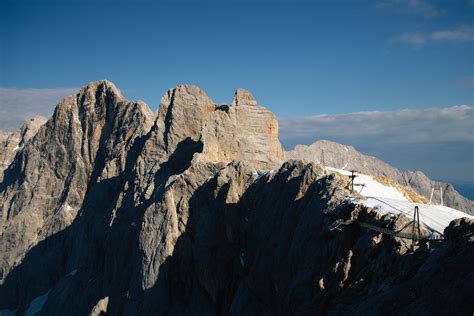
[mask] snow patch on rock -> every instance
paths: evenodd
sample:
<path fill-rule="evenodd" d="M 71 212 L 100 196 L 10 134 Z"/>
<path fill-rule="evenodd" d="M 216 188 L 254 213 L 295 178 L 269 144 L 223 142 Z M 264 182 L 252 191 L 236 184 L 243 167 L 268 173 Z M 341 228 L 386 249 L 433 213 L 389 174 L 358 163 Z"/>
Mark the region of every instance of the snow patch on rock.
<path fill-rule="evenodd" d="M 410 218 L 413 218 L 414 208 L 418 205 L 420 217 L 420 222 L 435 234 L 439 235 L 443 235 L 444 229 L 455 219 L 463 217 L 474 219 L 474 217 L 455 209 L 440 205 L 431 205 L 419 203 L 413 203 L 407 200 L 403 194 L 394 187 L 385 185 L 375 180 L 370 176 L 358 173 L 357 172 L 354 181 L 355 188 L 365 199 L 355 199 L 349 196 L 347 199 L 354 203 L 358 203 L 371 208 L 381 214 L 392 214 L 394 215 L 403 214 Z M 326 167 L 327 169 L 347 176 L 351 175 L 351 172 L 341 169 Z"/>

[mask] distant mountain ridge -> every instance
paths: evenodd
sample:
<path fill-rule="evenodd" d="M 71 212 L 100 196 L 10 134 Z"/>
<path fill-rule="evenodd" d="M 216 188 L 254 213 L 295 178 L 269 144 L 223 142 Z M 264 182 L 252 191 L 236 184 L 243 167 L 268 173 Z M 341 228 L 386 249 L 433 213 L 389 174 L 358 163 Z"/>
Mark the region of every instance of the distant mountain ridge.
<path fill-rule="evenodd" d="M 462 181 L 464 182 L 460 182 L 454 181 L 456 182 L 451 182 L 451 183 L 460 194 L 467 198 L 471 200 L 474 200 L 474 183 L 468 182 Z"/>
<path fill-rule="evenodd" d="M 419 194 L 429 200 L 431 196 L 432 187 L 441 188 L 443 193 L 443 201 L 445 205 L 462 211 L 469 214 L 474 215 L 474 201 L 469 200 L 456 191 L 452 185 L 448 183 L 431 180 L 422 171 L 402 171 L 390 165 L 375 157 L 365 155 L 357 151 L 354 147 L 325 140 L 320 140 L 310 145 L 297 145 L 293 150 L 285 152 L 287 159 L 296 159 L 319 163 L 324 159 L 324 165 L 347 170 L 355 170 L 359 172 L 374 175 L 379 174 L 394 180 L 401 185 L 411 187 Z M 436 189 L 433 196 L 433 203 L 441 203 L 440 190 Z"/>

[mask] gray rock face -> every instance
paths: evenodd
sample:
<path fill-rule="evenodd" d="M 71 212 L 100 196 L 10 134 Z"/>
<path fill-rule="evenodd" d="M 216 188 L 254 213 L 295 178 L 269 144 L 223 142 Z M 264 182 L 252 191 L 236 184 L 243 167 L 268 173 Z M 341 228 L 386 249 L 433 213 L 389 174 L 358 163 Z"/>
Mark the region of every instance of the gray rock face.
<path fill-rule="evenodd" d="M 33 301 L 44 300 L 39 315 L 136 314 L 150 315 L 217 314 L 297 314 L 419 312 L 461 313 L 473 309 L 470 296 L 473 282 L 469 260 L 474 252 L 468 237 L 474 224 L 464 221 L 454 224 L 447 240 L 418 249 L 414 255 L 405 256 L 407 245 L 395 237 L 378 235 L 357 225 L 358 220 L 370 220 L 384 226 L 393 225 L 395 221 L 343 201 L 349 192 L 347 178 L 326 172 L 320 165 L 293 160 L 282 164 L 283 154 L 277 137 L 278 125 L 274 115 L 264 108 L 249 102 L 249 94 L 236 92 L 236 102 L 230 107 L 217 106 L 196 86 L 179 86 L 163 95 L 158 113 L 154 116 L 145 104 L 126 101 L 109 81 L 93 82 L 58 105 L 54 115 L 18 153 L 6 171 L 0 187 L 3 216 L 0 247 L 3 276 L 0 287 L 0 310 L 16 310 L 22 315 Z M 328 229 L 336 219 L 351 220 L 352 224 L 340 231 Z"/>
<path fill-rule="evenodd" d="M 253 166 L 262 168 L 279 165 L 284 155 L 278 140 L 278 124 L 273 114 L 262 107 L 255 105 L 250 109 L 243 104 L 236 108 L 222 110 L 211 101 L 202 90 L 194 86 L 179 86 L 165 94 L 156 118 L 145 104 L 125 101 L 113 83 L 102 81 L 91 83 L 74 96 L 66 98 L 58 104 L 53 116 L 37 133 L 35 138 L 19 150 L 17 156 L 6 171 L 4 180 L 1 184 L 2 233 L 1 254 L 1 267 L 4 276 L 22 261 L 25 254 L 39 242 L 69 227 L 83 206 L 88 195 L 97 197 L 107 193 L 95 188 L 118 178 L 127 178 L 126 186 L 133 186 L 133 207 L 142 207 L 147 204 L 152 204 L 162 192 L 165 182 L 172 174 L 184 172 L 193 158 L 194 153 L 202 153 L 199 160 L 215 163 L 227 163 L 235 158 L 245 160 Z M 119 203 L 112 209 L 111 222 L 115 218 L 123 193 L 117 192 L 111 202 Z M 99 208 L 96 204 L 86 208 Z"/>
<path fill-rule="evenodd" d="M 12 133 L 8 133 L 0 130 L 0 183 L 3 179 L 3 172 L 9 165 L 12 162 L 13 158 L 18 150 L 24 147 L 24 146 L 37 132 L 42 125 L 47 121 L 46 117 L 39 116 L 35 116 L 24 123 L 19 129 Z"/>
<path fill-rule="evenodd" d="M 278 122 L 273 114 L 263 107 L 257 105 L 250 93 L 243 93 L 240 88 L 237 92 L 231 107 L 223 108 L 217 105 L 206 95 L 204 91 L 195 86 L 179 86 L 167 92 L 161 101 L 157 116 L 156 126 L 159 132 L 157 141 L 161 143 L 167 153 L 171 153 L 175 150 L 178 143 L 189 137 L 194 141 L 200 141 L 203 145 L 203 155 L 206 160 L 212 162 L 229 162 L 233 160 L 244 160 L 262 168 L 279 166 L 284 158 L 282 149 L 278 139 Z"/>
<path fill-rule="evenodd" d="M 252 94 L 248 91 L 244 89 L 239 88 L 235 93 L 232 103 L 232 106 L 237 106 L 244 105 L 242 106 L 248 105 L 253 106 L 257 105 L 257 103 Z"/>
<path fill-rule="evenodd" d="M 34 245 L 70 225 L 76 216 L 83 203 L 88 187 L 93 184 L 118 175 L 125 167 L 125 160 L 128 150 L 132 147 L 134 139 L 145 133 L 151 127 L 153 116 L 147 107 L 142 104 L 125 101 L 112 83 L 104 81 L 91 83 L 74 96 L 67 97 L 58 104 L 52 118 L 40 127 L 34 138 L 17 151 L 15 159 L 5 171 L 3 181 L 0 185 L 0 207 L 2 211 L 2 226 L 0 231 L 2 238 L 0 245 L 1 265 L 4 274 L 20 262 L 25 253 Z"/>
<path fill-rule="evenodd" d="M 374 175 L 378 174 L 392 179 L 404 186 L 409 186 L 422 196 L 429 200 L 431 195 L 432 187 L 442 188 L 444 204 L 469 214 L 474 215 L 474 202 L 464 197 L 456 191 L 452 185 L 445 183 L 431 180 L 424 174 L 420 171 L 401 171 L 374 157 L 365 155 L 359 152 L 353 147 L 324 140 L 320 140 L 308 146 L 304 145 L 299 145 L 295 146 L 294 150 L 285 152 L 287 159 L 299 159 L 311 162 L 321 163 L 323 158 L 326 165 L 347 170 L 357 170 L 360 172 Z M 440 194 L 440 190 L 436 189 L 433 198 L 433 202 L 440 203 L 441 199 Z"/>
<path fill-rule="evenodd" d="M 7 168 L 11 161 L 16 151 L 16 147 L 20 141 L 19 132 L 14 133 L 10 133 L 2 131 L 0 131 L 0 182 L 3 178 L 3 171 Z"/>
<path fill-rule="evenodd" d="M 6 140 L 11 133 L 1 130 L 0 131 L 0 141 L 3 142 Z"/>

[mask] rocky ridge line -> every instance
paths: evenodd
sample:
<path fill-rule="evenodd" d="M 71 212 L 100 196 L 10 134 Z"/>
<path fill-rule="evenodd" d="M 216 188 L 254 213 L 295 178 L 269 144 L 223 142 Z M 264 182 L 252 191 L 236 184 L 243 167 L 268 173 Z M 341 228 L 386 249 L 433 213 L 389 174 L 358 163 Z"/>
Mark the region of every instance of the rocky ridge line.
<path fill-rule="evenodd" d="M 0 183 L 3 179 L 3 172 L 9 165 L 12 161 L 16 152 L 20 149 L 36 134 L 39 129 L 47 120 L 47 118 L 42 116 L 34 116 L 28 120 L 18 129 L 12 133 L 5 132 L 0 130 Z"/>
<path fill-rule="evenodd" d="M 333 167 L 348 170 L 356 170 L 359 172 L 371 175 L 381 175 L 394 180 L 400 185 L 409 187 L 422 196 L 429 200 L 432 187 L 441 187 L 443 192 L 443 201 L 445 205 L 459 210 L 469 214 L 474 215 L 474 202 L 466 198 L 457 192 L 451 184 L 432 180 L 427 177 L 422 171 L 402 171 L 386 163 L 375 157 L 365 155 L 357 151 L 354 147 L 325 140 L 320 140 L 310 145 L 297 145 L 293 150 L 284 152 L 287 159 L 296 159 L 320 163 L 324 154 L 325 165 Z M 437 189 L 433 198 L 433 202 L 440 203 L 440 191 Z"/>
<path fill-rule="evenodd" d="M 54 115 L 17 154 L 0 185 L 0 205 L 5 212 L 1 229 L 0 257 L 3 277 L 0 287 L 0 309 L 24 313 L 33 301 L 43 301 L 39 315 L 99 313 L 106 310 L 109 314 L 231 314 L 263 314 L 394 313 L 466 312 L 474 307 L 468 296 L 472 291 L 473 222 L 465 219 L 453 222 L 446 231 L 446 240 L 435 244 L 420 244 L 415 253 L 405 256 L 410 246 L 406 241 L 372 232 L 357 225 L 357 220 L 370 221 L 380 226 L 398 229 L 410 221 L 404 216 L 390 218 L 344 201 L 349 192 L 347 178 L 329 173 L 318 164 L 289 161 L 282 164 L 284 157 L 278 138 L 278 123 L 272 113 L 257 104 L 248 92 L 238 90 L 230 107 L 213 103 L 202 90 L 194 86 L 179 86 L 163 95 L 158 112 L 154 115 L 144 103 L 126 101 L 112 82 L 92 82 L 76 95 L 64 99 L 57 107 Z M 340 218 L 354 222 L 339 232 L 330 229 L 332 222 Z"/>

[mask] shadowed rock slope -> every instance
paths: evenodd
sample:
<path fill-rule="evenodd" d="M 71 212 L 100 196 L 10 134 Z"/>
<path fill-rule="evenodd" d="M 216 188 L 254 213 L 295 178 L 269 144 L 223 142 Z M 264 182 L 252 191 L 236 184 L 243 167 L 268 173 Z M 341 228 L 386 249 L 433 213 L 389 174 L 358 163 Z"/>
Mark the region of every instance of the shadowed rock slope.
<path fill-rule="evenodd" d="M 256 314 L 267 315 L 349 313 L 361 314 L 374 313 L 469 313 L 474 307 L 469 297 L 473 290 L 474 223 L 465 219 L 454 221 L 445 232 L 446 240 L 432 244 L 419 244 L 415 253 L 408 251 L 409 244 L 398 238 L 376 234 L 357 225 L 358 220 L 369 221 L 385 227 L 398 226 L 408 221 L 403 217 L 391 218 L 351 204 L 343 199 L 349 194 L 347 178 L 327 173 L 320 165 L 295 161 L 283 162 L 283 153 L 278 138 L 278 124 L 273 114 L 256 103 L 249 91 L 238 89 L 231 106 L 216 105 L 196 86 L 179 86 L 165 93 L 156 115 L 143 103 L 126 101 L 110 81 L 93 82 L 58 105 L 52 118 L 20 149 L 7 169 L 0 187 L 2 211 L 1 246 L 2 283 L 0 287 L 0 310 L 28 313 L 35 309 L 42 315 L 98 315 L 102 312 L 112 315 L 177 315 Z M 352 224 L 333 232 L 329 228 L 336 219 L 352 220 Z"/>
<path fill-rule="evenodd" d="M 337 168 L 343 168 L 346 170 L 356 170 L 362 173 L 374 175 L 381 175 L 396 181 L 400 185 L 409 187 L 422 196 L 429 200 L 431 193 L 433 187 L 442 188 L 443 201 L 445 205 L 459 210 L 469 214 L 474 215 L 474 202 L 466 198 L 456 191 L 451 184 L 432 180 L 427 177 L 422 171 L 401 171 L 374 157 L 365 155 L 357 151 L 354 147 L 340 144 L 324 140 L 320 140 L 310 145 L 297 145 L 293 150 L 285 152 L 286 159 L 299 159 L 311 162 L 320 163 L 323 158 L 326 165 Z M 433 200 L 436 204 L 441 202 L 440 190 L 436 189 L 433 195 Z"/>

